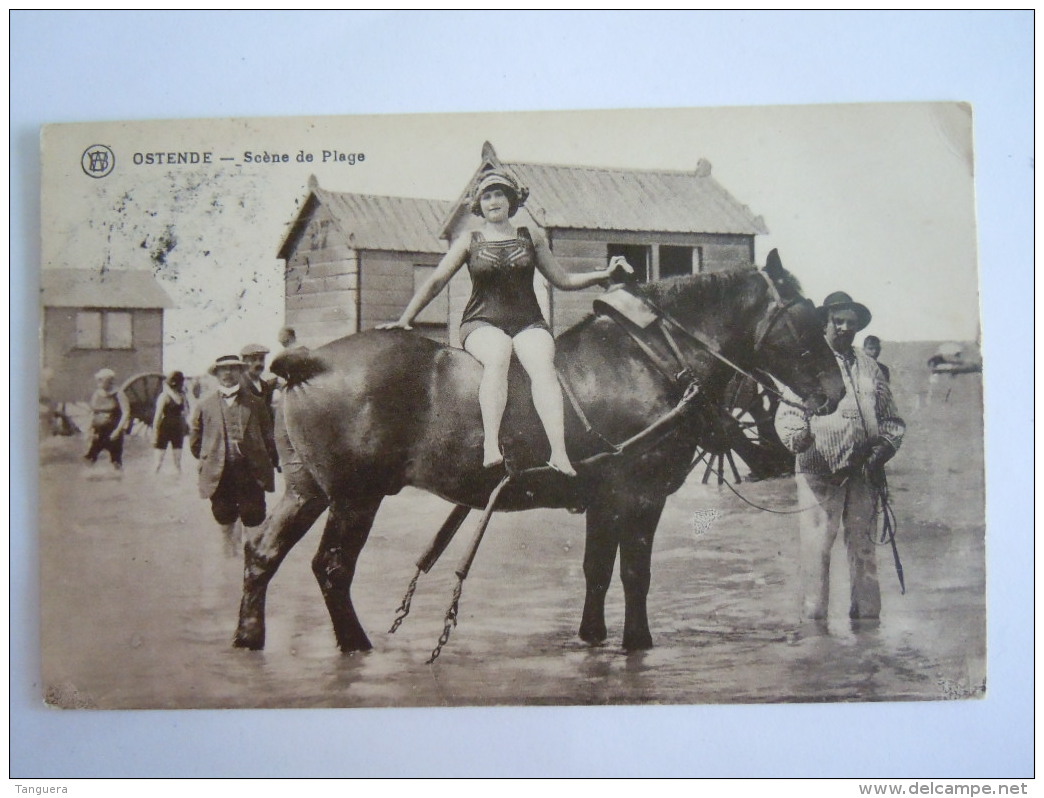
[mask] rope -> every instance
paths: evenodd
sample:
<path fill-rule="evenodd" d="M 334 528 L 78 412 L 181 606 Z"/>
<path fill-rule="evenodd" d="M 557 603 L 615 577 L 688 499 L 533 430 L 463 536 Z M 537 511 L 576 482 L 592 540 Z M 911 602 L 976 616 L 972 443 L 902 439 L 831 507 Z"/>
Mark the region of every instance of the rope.
<path fill-rule="evenodd" d="M 757 504 L 749 500 L 736 490 L 736 489 L 722 473 L 719 473 L 722 482 L 731 492 L 748 505 L 754 508 L 768 513 L 786 515 L 803 513 L 822 506 L 820 501 L 806 507 L 789 510 L 779 510 L 766 507 Z M 847 482 L 847 476 L 837 487 L 844 486 Z"/>
<path fill-rule="evenodd" d="M 876 487 L 876 498 L 880 503 L 880 510 L 875 507 L 873 518 L 882 517 L 882 533 L 879 541 L 874 541 L 872 532 L 867 533 L 874 546 L 890 544 L 895 568 L 902 595 L 906 594 L 904 572 L 896 541 L 896 517 L 890 503 L 886 483 Z M 720 481 L 736 496 L 751 507 L 766 512 L 783 515 L 799 514 L 822 506 L 821 502 L 801 508 L 790 510 L 777 510 L 759 505 L 749 500 L 740 493 L 735 488 L 723 474 L 719 472 Z M 706 453 L 695 460 L 690 467 L 690 472 L 703 458 Z M 848 476 L 837 486 L 842 488 L 847 482 Z"/>

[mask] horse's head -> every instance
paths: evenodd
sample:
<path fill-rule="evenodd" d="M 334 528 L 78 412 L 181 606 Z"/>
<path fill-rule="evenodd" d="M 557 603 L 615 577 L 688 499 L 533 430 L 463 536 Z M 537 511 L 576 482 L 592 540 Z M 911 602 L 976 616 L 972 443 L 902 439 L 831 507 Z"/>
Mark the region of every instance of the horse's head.
<path fill-rule="evenodd" d="M 755 329 L 753 366 L 769 374 L 786 385 L 800 397 L 807 411 L 819 415 L 832 413 L 846 391 L 836 359 L 823 334 L 823 326 L 812 302 L 802 296 L 796 279 L 784 269 L 776 250 L 772 250 L 760 275 L 766 280 L 766 294 Z"/>

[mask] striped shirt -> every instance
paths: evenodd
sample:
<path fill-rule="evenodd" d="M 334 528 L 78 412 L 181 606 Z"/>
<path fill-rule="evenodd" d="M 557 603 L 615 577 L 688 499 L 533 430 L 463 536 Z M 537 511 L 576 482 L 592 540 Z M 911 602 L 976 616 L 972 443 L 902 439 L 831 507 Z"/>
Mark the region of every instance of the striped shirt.
<path fill-rule="evenodd" d="M 889 384 L 875 361 L 863 353 L 853 349 L 847 357 L 835 353 L 847 393 L 831 415 L 806 417 L 800 409 L 782 404 L 776 415 L 776 428 L 782 442 L 791 451 L 796 453 L 796 471 L 800 473 L 832 474 L 852 464 L 853 454 L 869 439 L 882 435 L 898 450 L 905 431 L 905 422 L 899 417 Z M 787 391 L 788 400 L 798 401 L 796 396 Z"/>

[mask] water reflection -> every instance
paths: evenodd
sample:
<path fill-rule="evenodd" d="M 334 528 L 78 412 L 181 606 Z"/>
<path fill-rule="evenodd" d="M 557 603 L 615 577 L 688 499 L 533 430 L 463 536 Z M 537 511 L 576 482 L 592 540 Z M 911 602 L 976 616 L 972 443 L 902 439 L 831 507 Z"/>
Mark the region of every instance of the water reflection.
<path fill-rule="evenodd" d="M 832 585 L 833 613 L 821 623 L 801 622 L 795 518 L 753 512 L 716 488 L 689 484 L 669 501 L 656 537 L 649 611 L 655 648 L 645 652 L 622 652 L 623 600 L 617 577 L 606 600 L 607 642 L 590 648 L 575 637 L 583 600 L 582 553 L 583 519 L 556 510 L 505 515 L 491 528 L 464 590 L 460 621 L 437 663 L 425 664 L 443 624 L 459 547 L 420 581 L 410 617 L 394 636 L 384 633 L 432 531 L 422 519 L 445 517 L 442 501 L 413 492 L 387 500 L 360 563 L 353 595 L 375 650 L 347 656 L 337 649 L 328 616 L 309 564 L 321 530 L 315 529 L 290 553 L 268 590 L 267 647 L 262 653 L 231 648 L 243 578 L 241 560 L 225 558 L 223 537 L 189 479 L 158 491 L 146 476 L 129 469 L 122 485 L 83 482 L 60 464 L 42 473 L 44 499 L 49 484 L 82 511 L 71 524 L 42 500 L 41 546 L 44 553 L 43 642 L 53 684 L 70 684 L 99 706 L 419 706 L 468 704 L 805 701 L 949 698 L 981 695 L 985 661 L 983 529 L 963 520 L 954 508 L 908 523 L 901 545 L 909 593 L 901 596 L 881 561 L 883 608 L 881 621 L 848 620 L 844 567 Z M 741 486 L 746 496 L 766 507 L 793 507 L 793 482 L 777 480 Z M 77 580 L 69 580 L 59 565 L 76 561 Z M 693 513 L 707 509 L 703 523 L 694 535 Z"/>

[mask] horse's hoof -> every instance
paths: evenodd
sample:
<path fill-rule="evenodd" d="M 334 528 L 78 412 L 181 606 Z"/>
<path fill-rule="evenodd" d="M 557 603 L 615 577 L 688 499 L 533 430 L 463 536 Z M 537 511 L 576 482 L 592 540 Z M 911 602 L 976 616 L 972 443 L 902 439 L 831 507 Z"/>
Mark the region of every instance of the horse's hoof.
<path fill-rule="evenodd" d="M 607 637 L 607 631 L 604 627 L 593 629 L 586 629 L 583 627 L 579 630 L 578 635 L 582 641 L 592 646 L 603 645 Z"/>
<path fill-rule="evenodd" d="M 233 641 L 233 647 L 256 651 L 263 650 L 265 645 L 264 638 L 258 638 L 253 636 L 241 635 L 236 635 Z"/>
<path fill-rule="evenodd" d="M 357 641 L 349 643 L 343 643 L 338 646 L 343 654 L 351 654 L 371 651 L 374 647 L 367 638 L 362 641 Z"/>

